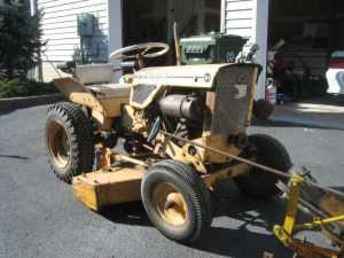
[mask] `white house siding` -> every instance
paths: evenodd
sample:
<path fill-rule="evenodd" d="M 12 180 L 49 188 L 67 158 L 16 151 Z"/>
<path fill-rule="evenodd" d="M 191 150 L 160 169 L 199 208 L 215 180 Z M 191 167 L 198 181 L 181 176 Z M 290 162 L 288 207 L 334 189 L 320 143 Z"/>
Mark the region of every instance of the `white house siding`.
<path fill-rule="evenodd" d="M 255 16 L 255 0 L 224 0 L 223 9 L 225 19 L 223 31 L 227 34 L 232 34 L 251 37 L 254 32 L 255 20 L 254 22 Z"/>
<path fill-rule="evenodd" d="M 229 34 L 233 34 L 248 37 L 253 41 L 259 44 L 260 48 L 256 58 L 258 63 L 262 65 L 264 68 L 259 80 L 256 98 L 265 98 L 265 89 L 267 54 L 268 21 L 269 9 L 269 0 L 222 0 L 222 32 Z"/>
<path fill-rule="evenodd" d="M 107 0 L 38 0 L 38 8 L 44 12 L 44 15 L 42 23 L 43 35 L 43 39 L 48 41 L 45 54 L 49 57 L 49 60 L 56 61 L 70 61 L 76 48 L 80 47 L 80 39 L 77 32 L 77 16 L 83 13 L 89 13 L 95 15 L 98 21 L 100 31 L 99 32 L 99 37 L 103 37 L 107 38 L 108 34 L 108 21 Z M 107 51 L 107 49 L 102 49 L 103 51 Z"/>
<path fill-rule="evenodd" d="M 37 0 L 37 5 L 38 9 L 42 10 L 44 14 L 42 22 L 43 38 L 47 43 L 45 50 L 42 56 L 43 62 L 43 69 L 45 80 L 49 80 L 52 75 L 50 73 L 56 73 L 48 61 L 55 64 L 73 60 L 72 59 L 75 49 L 80 48 L 80 38 L 77 31 L 77 19 L 78 15 L 85 13 L 93 14 L 97 20 L 99 29 L 95 38 L 94 46 L 96 55 L 95 61 L 101 61 L 108 56 L 108 39 L 109 35 L 108 30 L 109 24 L 108 0 Z"/>

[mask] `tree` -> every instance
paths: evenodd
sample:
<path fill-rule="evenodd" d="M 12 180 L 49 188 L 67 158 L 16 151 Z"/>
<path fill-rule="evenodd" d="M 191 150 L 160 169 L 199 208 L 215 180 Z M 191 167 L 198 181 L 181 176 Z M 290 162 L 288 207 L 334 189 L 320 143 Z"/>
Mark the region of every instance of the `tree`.
<path fill-rule="evenodd" d="M 39 62 L 39 56 L 41 49 L 45 44 L 41 40 L 42 32 L 40 24 L 42 16 L 42 12 L 39 11 L 36 15 L 31 16 L 26 0 L 20 0 L 18 1 L 6 1 L 5 5 L 0 8 L 0 75 L 0 79 L 25 78 L 28 71 L 36 66 Z"/>

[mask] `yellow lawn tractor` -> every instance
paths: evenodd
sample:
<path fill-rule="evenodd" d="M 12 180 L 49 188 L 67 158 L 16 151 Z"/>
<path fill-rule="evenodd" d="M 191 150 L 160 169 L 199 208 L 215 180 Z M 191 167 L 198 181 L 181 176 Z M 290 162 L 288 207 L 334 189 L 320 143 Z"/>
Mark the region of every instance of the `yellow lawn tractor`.
<path fill-rule="evenodd" d="M 144 68 L 145 60 L 164 56 L 169 50 L 169 46 L 162 43 L 146 43 L 120 49 L 111 55 L 111 60 L 120 60 L 125 73 L 117 84 L 109 83 L 113 76 L 113 65 L 89 65 L 77 67 L 74 77 L 59 78 L 54 81 L 57 88 L 65 95 L 69 102 L 54 104 L 49 107 L 46 125 L 46 143 L 51 169 L 58 178 L 72 184 L 75 196 L 89 208 L 98 211 L 108 206 L 133 201 L 142 200 L 146 212 L 153 225 L 170 239 L 181 242 L 192 242 L 198 239 L 211 223 L 213 208 L 211 194 L 222 180 L 232 178 L 244 194 L 259 198 L 267 198 L 279 195 L 280 191 L 276 184 L 282 179 L 281 174 L 266 173 L 266 169 L 278 170 L 283 175 L 289 171 L 292 164 L 287 151 L 279 141 L 267 135 L 248 135 L 246 131 L 250 124 L 257 80 L 260 66 L 249 61 L 257 48 L 248 48 L 237 63 L 225 64 L 174 66 Z"/>

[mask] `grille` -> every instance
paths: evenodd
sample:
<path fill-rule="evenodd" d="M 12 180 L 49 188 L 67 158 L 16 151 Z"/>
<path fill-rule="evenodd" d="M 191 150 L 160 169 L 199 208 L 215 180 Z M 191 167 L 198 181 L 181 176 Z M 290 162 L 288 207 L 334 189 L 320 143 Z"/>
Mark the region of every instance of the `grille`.
<path fill-rule="evenodd" d="M 137 85 L 133 88 L 132 101 L 132 102 L 136 103 L 142 106 L 153 93 L 157 88 L 157 86 L 155 85 L 149 85 L 139 84 L 141 85 Z"/>

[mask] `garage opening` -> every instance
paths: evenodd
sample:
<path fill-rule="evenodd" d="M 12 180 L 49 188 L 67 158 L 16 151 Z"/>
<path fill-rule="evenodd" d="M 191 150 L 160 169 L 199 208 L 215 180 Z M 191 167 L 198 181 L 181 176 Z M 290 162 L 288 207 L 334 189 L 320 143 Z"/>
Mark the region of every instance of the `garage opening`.
<path fill-rule="evenodd" d="M 123 45 L 126 46 L 134 44 L 155 41 L 168 43 L 173 47 L 173 24 L 176 20 L 178 24 L 178 30 L 181 37 L 188 37 L 193 35 L 197 35 L 213 31 L 218 32 L 220 28 L 221 0 L 192 0 L 188 1 L 182 0 L 169 0 L 165 1 L 157 0 L 149 0 L 145 1 L 139 0 L 131 0 L 129 1 L 123 1 Z"/>
<path fill-rule="evenodd" d="M 270 7 L 269 30 L 269 72 L 278 82 L 278 91 L 281 98 L 284 96 L 294 101 L 298 101 L 306 99 L 317 99 L 326 95 L 327 91 L 331 92 L 334 82 L 326 76 L 330 68 L 344 68 L 344 32 L 344 2 L 340 0 L 332 0 L 328 1 L 318 0 L 306 0 L 300 1 L 296 0 L 282 1 L 270 0 Z"/>

